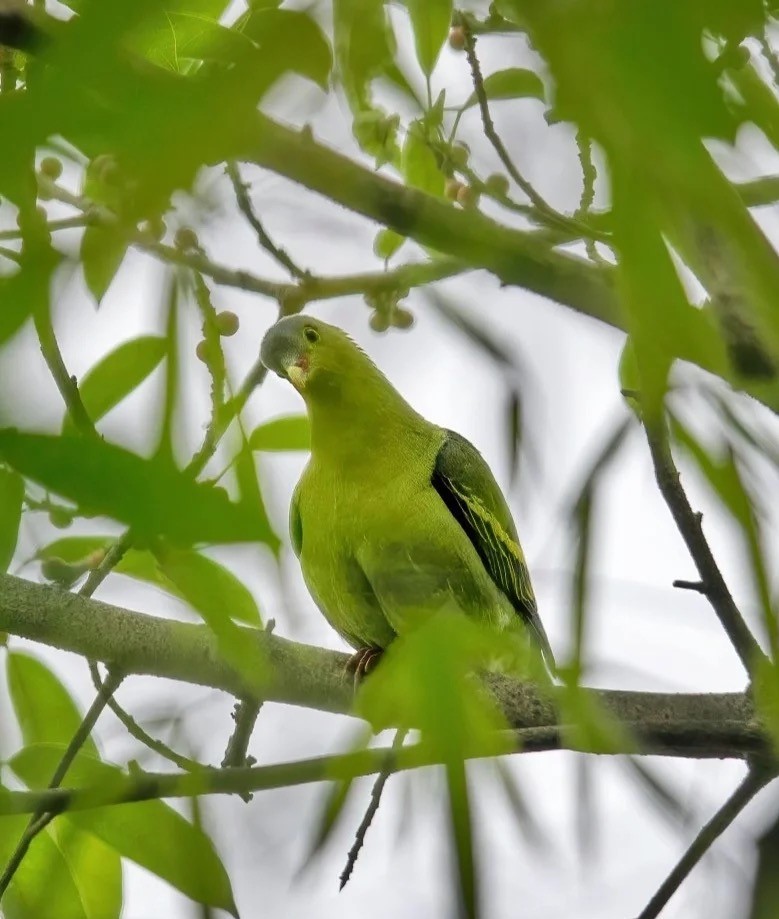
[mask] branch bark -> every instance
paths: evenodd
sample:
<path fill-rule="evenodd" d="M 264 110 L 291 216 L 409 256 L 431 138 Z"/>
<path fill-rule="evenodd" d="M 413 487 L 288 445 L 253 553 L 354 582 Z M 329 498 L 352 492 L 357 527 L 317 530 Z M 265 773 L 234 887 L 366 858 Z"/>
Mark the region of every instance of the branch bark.
<path fill-rule="evenodd" d="M 0 630 L 112 665 L 126 674 L 151 675 L 221 689 L 240 698 L 250 691 L 240 674 L 220 657 L 216 640 L 207 627 L 154 617 L 6 575 L 0 577 Z M 632 728 L 644 752 L 693 757 L 746 757 L 767 752 L 770 742 L 756 718 L 750 698 L 744 693 L 661 693 L 614 690 L 589 690 L 612 715 Z M 264 699 L 347 715 L 352 712 L 353 684 L 345 669 L 349 655 L 294 642 L 262 631 L 247 630 L 247 645 L 257 657 L 254 672 L 266 674 Z M 572 748 L 551 699 L 538 693 L 533 686 L 493 674 L 486 680 L 512 728 L 535 730 L 522 738 L 527 750 Z"/>

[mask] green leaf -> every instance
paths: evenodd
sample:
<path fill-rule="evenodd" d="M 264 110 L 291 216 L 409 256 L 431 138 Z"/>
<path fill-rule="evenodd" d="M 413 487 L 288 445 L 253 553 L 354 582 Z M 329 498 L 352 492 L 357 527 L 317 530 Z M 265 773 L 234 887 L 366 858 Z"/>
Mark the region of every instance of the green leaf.
<path fill-rule="evenodd" d="M 260 627 L 262 623 L 258 607 L 250 591 L 227 569 L 216 561 L 193 551 L 181 550 L 176 553 L 181 563 L 186 561 L 202 581 L 201 586 L 203 590 L 201 602 L 218 603 L 230 617 L 253 627 Z M 164 568 L 151 551 L 129 549 L 114 567 L 114 571 L 160 588 L 180 599 L 188 601 L 188 597 L 165 572 Z M 59 558 L 68 563 L 79 563 L 94 552 L 106 549 L 116 540 L 112 537 L 86 536 L 82 537 L 66 537 L 55 541 L 40 549 L 36 554 L 37 559 Z"/>
<path fill-rule="evenodd" d="M 164 576 L 208 621 L 209 617 L 232 618 L 254 627 L 260 627 L 262 623 L 259 610 L 250 591 L 227 569 L 215 561 L 194 551 L 165 549 L 157 551 L 157 561 Z"/>
<path fill-rule="evenodd" d="M 161 801 L 152 800 L 115 806 L 68 812 L 60 817 L 83 831 L 91 833 L 125 857 L 145 868 L 194 900 L 237 915 L 229 879 L 211 841 L 203 831 L 191 825 L 180 815 Z M 17 776 L 31 788 L 44 787 L 63 752 L 61 745 L 39 744 L 19 751 L 9 764 Z M 68 777 L 73 785 L 81 787 L 122 787 L 124 776 L 119 768 L 80 754 L 74 762 Z"/>
<path fill-rule="evenodd" d="M 11 338 L 35 311 L 45 312 L 49 307 L 49 290 L 51 278 L 58 259 L 48 244 L 37 244 L 23 249 L 18 270 L 12 275 L 0 278 L 0 344 Z"/>
<path fill-rule="evenodd" d="M 277 418 L 261 424 L 252 432 L 249 438 L 249 445 L 252 450 L 273 452 L 282 451 L 310 451 L 310 425 L 306 415 L 291 415 Z"/>
<path fill-rule="evenodd" d="M 374 240 L 373 251 L 376 256 L 386 261 L 390 259 L 400 248 L 406 240 L 406 237 L 393 230 L 386 228 L 379 230 Z"/>
<path fill-rule="evenodd" d="M 453 4 L 452 0 L 405 0 L 413 28 L 417 57 L 421 67 L 427 77 L 432 73 L 442 47 L 447 37 L 451 24 Z"/>
<path fill-rule="evenodd" d="M 521 98 L 536 98 L 543 101 L 545 97 L 544 85 L 539 76 L 533 71 L 521 68 L 510 68 L 493 73 L 484 79 L 483 85 L 487 98 L 491 100 L 499 100 Z M 466 109 L 478 104 L 478 96 L 474 91 L 462 106 Z"/>
<path fill-rule="evenodd" d="M 166 25 L 155 30 L 153 34 L 143 36 L 146 56 L 155 64 L 178 73 L 186 73 L 192 63 L 206 60 L 229 64 L 256 50 L 255 45 L 238 30 L 227 28 L 215 20 L 201 14 L 181 11 L 168 14 Z"/>
<path fill-rule="evenodd" d="M 13 557 L 17 541 L 24 497 L 24 483 L 21 477 L 17 473 L 0 467 L 0 573 L 7 571 Z"/>
<path fill-rule="evenodd" d="M 98 919 L 87 913 L 69 866 L 50 828 L 39 834 L 22 861 L 3 899 L 3 916 L 7 919 Z M 5 865 L 26 826 L 27 817 L 0 819 L 0 858 Z M 111 919 L 108 915 L 99 919 Z"/>
<path fill-rule="evenodd" d="M 442 196 L 444 192 L 445 178 L 439 167 L 438 162 L 424 135 L 422 126 L 420 122 L 412 122 L 407 133 L 402 151 L 401 166 L 404 177 L 408 184 L 421 190 L 437 196 Z"/>
<path fill-rule="evenodd" d="M 117 852 L 95 836 L 63 821 L 56 821 L 52 826 L 52 833 L 69 869 L 80 895 L 87 919 L 119 919 L 123 905 L 123 882 L 121 858 Z"/>
<path fill-rule="evenodd" d="M 21 730 L 24 743 L 28 745 L 45 742 L 68 744 L 81 725 L 82 717 L 71 695 L 55 674 L 39 659 L 23 652 L 12 651 L 7 654 L 7 675 L 10 698 Z M 99 755 L 91 735 L 85 742 L 82 749 L 93 755 Z"/>
<path fill-rule="evenodd" d="M 323 31 L 313 18 L 305 13 L 288 9 L 252 8 L 245 19 L 236 27 L 259 47 L 259 55 L 264 67 L 278 75 L 290 70 L 315 82 L 324 90 L 328 88 L 332 66 L 332 53 L 330 45 Z"/>
<path fill-rule="evenodd" d="M 198 612 L 217 638 L 222 654 L 259 690 L 264 675 L 256 671 L 256 649 L 251 646 L 251 634 L 237 627 L 231 620 L 230 592 L 244 604 L 243 615 L 252 615 L 247 606 L 253 602 L 247 590 L 227 572 L 208 559 L 194 552 L 162 546 L 156 549 L 156 556 L 161 570 L 185 600 Z M 255 624 L 259 619 L 259 613 L 254 606 Z M 229 580 L 230 590 L 224 590 Z"/>
<path fill-rule="evenodd" d="M 82 401 L 89 417 L 94 422 L 100 419 L 142 383 L 159 364 L 166 352 L 166 342 L 164 338 L 152 336 L 144 336 L 123 343 L 101 360 L 86 373 L 79 385 Z M 70 414 L 66 414 L 63 426 L 63 433 L 76 433 Z"/>
<path fill-rule="evenodd" d="M 59 437 L 21 433 L 13 429 L 2 429 L 0 433 L 0 457 L 19 472 L 86 509 L 111 517 L 133 527 L 139 538 L 148 539 L 163 535 L 178 543 L 253 541 L 263 541 L 275 551 L 280 544 L 261 508 L 246 502 L 232 503 L 225 492 L 212 486 L 195 482 L 163 459 L 145 459 L 95 438 Z"/>
<path fill-rule="evenodd" d="M 128 246 L 128 235 L 126 229 L 120 226 L 90 225 L 84 231 L 81 242 L 80 255 L 85 281 L 88 288 L 99 304 L 114 278 L 124 259 Z"/>

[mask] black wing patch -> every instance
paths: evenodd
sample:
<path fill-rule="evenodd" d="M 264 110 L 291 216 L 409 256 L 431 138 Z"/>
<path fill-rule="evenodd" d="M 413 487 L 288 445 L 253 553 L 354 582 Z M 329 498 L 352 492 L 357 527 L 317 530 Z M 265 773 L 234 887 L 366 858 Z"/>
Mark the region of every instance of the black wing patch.
<path fill-rule="evenodd" d="M 553 666 L 553 657 L 545 632 L 538 616 L 536 603 L 525 559 L 515 533 L 509 509 L 488 466 L 476 449 L 464 438 L 448 430 L 446 438 L 439 452 L 430 482 L 470 540 L 489 575 L 531 629 L 545 656 Z"/>

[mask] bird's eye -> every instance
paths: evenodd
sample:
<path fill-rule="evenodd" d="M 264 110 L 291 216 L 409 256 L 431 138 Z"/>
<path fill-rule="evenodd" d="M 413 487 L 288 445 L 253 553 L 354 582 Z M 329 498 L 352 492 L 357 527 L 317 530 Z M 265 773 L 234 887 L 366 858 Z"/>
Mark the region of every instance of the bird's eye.
<path fill-rule="evenodd" d="M 318 332 L 312 327 L 309 326 L 304 329 L 304 336 L 310 343 L 314 343 L 318 341 L 320 337 Z"/>

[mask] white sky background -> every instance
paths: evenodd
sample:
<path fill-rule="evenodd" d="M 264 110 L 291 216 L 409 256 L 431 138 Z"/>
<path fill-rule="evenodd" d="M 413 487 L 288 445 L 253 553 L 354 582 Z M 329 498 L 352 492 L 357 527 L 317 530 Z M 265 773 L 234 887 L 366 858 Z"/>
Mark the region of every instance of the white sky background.
<path fill-rule="evenodd" d="M 416 408 L 432 421 L 457 430 L 475 442 L 508 492 L 533 575 L 540 611 L 558 656 L 564 659 L 569 629 L 567 595 L 571 555 L 564 505 L 585 465 L 622 411 L 616 375 L 622 335 L 516 288 L 501 290 L 494 279 L 482 271 L 442 284 L 439 289 L 504 342 L 531 368 L 534 385 L 526 397 L 537 468 L 509 492 L 505 385 L 495 365 L 435 314 L 417 291 L 408 300 L 417 320 L 413 331 L 378 336 L 368 328 L 369 311 L 358 297 L 316 305 L 312 312 L 347 329 Z M 619 760 L 592 757 L 593 832 L 587 859 L 576 850 L 576 765 L 581 759 L 564 752 L 511 758 L 510 767 L 551 842 L 544 853 L 528 844 L 487 764 L 473 768 L 484 915 L 490 919 L 623 919 L 640 911 L 697 830 L 742 778 L 743 766 L 726 762 L 647 761 L 693 812 L 691 825 L 675 829 L 656 809 Z M 242 917 L 424 917 L 453 915 L 447 823 L 438 775 L 430 770 L 392 778 L 349 887 L 338 894 L 338 878 L 373 779 L 357 782 L 339 830 L 314 866 L 299 874 L 326 789 L 319 785 L 259 794 L 250 804 L 222 797 L 205 803 L 205 816 L 228 870 Z M 653 482 L 647 451 L 637 430 L 602 488 L 589 633 L 593 685 L 648 690 L 740 691 L 745 682 L 738 660 L 703 597 L 671 589 L 673 578 L 694 577 L 694 567 Z M 256 207 L 277 242 L 313 273 L 349 273 L 382 267 L 370 250 L 376 227 L 272 175 L 246 169 Z M 55 322 L 68 368 L 79 376 L 122 340 L 161 329 L 158 285 L 161 267 L 147 257 L 131 254 L 97 314 L 78 275 L 60 293 Z M 753 867 L 752 834 L 774 819 L 776 794 L 760 796 L 674 898 L 663 917 L 741 917 Z M 547 127 L 540 102 L 494 103 L 495 124 L 525 174 L 554 207 L 570 212 L 577 207 L 581 179 L 570 126 Z M 220 762 L 231 727 L 231 699 L 216 692 L 145 678 L 130 678 L 118 693 L 121 703 L 143 721 L 182 714 L 178 745 L 208 762 Z M 225 547 L 214 554 L 244 580 L 281 635 L 318 645 L 343 647 L 308 597 L 291 550 L 285 552 L 284 571 L 291 589 L 285 593 L 267 556 L 256 547 Z M 263 764 L 344 749 L 358 726 L 354 720 L 268 703 L 262 711 L 249 751 Z M 0 353 L 0 385 L 6 422 L 30 429 L 54 429 L 63 415 L 59 399 L 28 328 Z M 281 278 L 237 215 L 225 181 L 210 173 L 201 182 L 214 213 L 182 197 L 181 207 L 214 261 Z M 274 90 L 265 108 L 314 126 L 315 135 L 358 158 L 343 105 L 298 80 Z M 699 481 L 688 473 L 685 483 L 735 595 L 754 625 L 749 576 L 729 525 Z M 256 359 L 261 337 L 276 313 L 273 302 L 215 287 L 214 302 L 240 315 L 241 331 L 223 344 L 236 381 Z M 202 917 L 198 908 L 140 869 L 128 866 L 124 919 Z M 148 450 L 148 414 L 160 396 L 160 372 L 99 426 L 109 440 Z M 305 459 L 301 454 L 260 458 L 264 494 L 277 530 L 285 539 L 288 500 Z M 183 606 L 149 587 L 113 575 L 97 594 L 104 600 L 161 615 L 190 616 Z M 191 407 L 188 443 L 198 444 L 207 410 L 207 371 L 193 356 L 198 327 L 192 322 L 184 356 L 186 398 Z M 250 428 L 263 419 L 304 409 L 291 387 L 273 377 L 252 399 L 246 412 Z M 774 156 L 756 132 L 744 132 L 739 152 L 722 160 L 739 179 L 777 170 Z M 519 38 L 480 42 L 484 71 L 538 63 Z M 445 49 L 433 84 L 459 103 L 471 90 L 466 57 Z M 82 659 L 35 647 L 87 706 L 91 685 Z M 486 174 L 500 166 L 482 136 L 475 108 L 462 122 L 477 171 Z M 120 761 L 139 753 L 109 713 L 98 726 L 104 752 Z M 39 514 L 24 523 L 19 560 L 61 535 Z M 6 723 L 4 687 L 0 691 L 0 723 Z M 772 214 L 763 210 L 760 221 L 774 232 Z M 415 248 L 409 243 L 398 256 L 408 260 Z M 6 754 L 15 741 L 3 730 Z M 56 238 L 74 247 L 77 235 Z M 142 765 L 161 767 L 150 755 Z M 39 577 L 33 565 L 21 573 Z"/>

